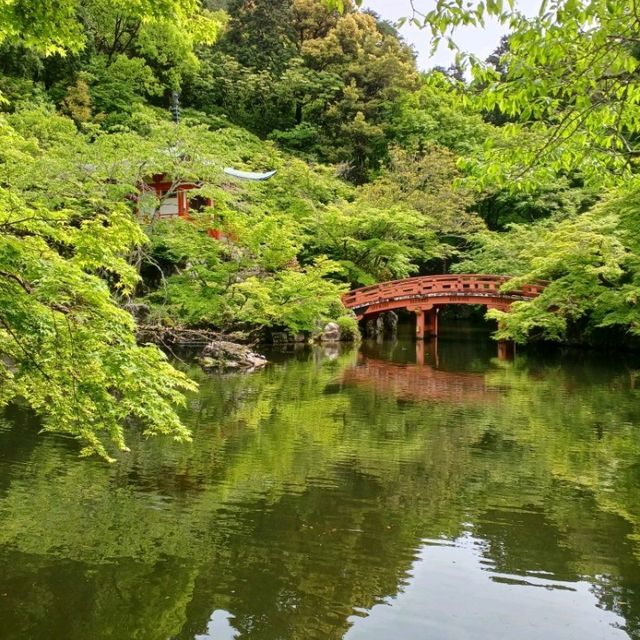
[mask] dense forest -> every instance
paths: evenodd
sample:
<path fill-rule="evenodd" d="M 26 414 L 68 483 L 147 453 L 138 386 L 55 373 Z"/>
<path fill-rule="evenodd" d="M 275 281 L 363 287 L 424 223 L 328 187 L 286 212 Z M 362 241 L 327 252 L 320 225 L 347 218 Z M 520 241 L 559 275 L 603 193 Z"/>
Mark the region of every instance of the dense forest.
<path fill-rule="evenodd" d="M 209 329 L 258 337 L 271 330 L 311 336 L 330 319 L 354 335 L 358 327 L 339 299 L 349 288 L 418 274 L 469 272 L 513 275 L 509 287 L 540 279 L 548 282 L 542 296 L 516 304 L 510 313 L 490 312 L 500 323 L 498 337 L 517 341 L 546 340 L 581 344 L 630 343 L 640 332 L 640 184 L 636 178 L 640 122 L 640 16 L 633 1 L 546 0 L 533 18 L 499 2 L 443 3 L 427 14 L 407 0 L 407 18 L 424 26 L 425 39 L 455 47 L 457 26 L 480 23 L 490 14 L 510 29 L 487 61 L 459 52 L 453 67 L 423 72 L 395 26 L 348 1 L 298 0 L 62 0 L 54 4 L 16 0 L 0 5 L 0 405 L 20 399 L 41 416 L 43 428 L 79 437 L 87 455 L 124 447 L 123 424 L 132 418 L 145 424 L 145 433 L 190 438 L 173 409 L 195 383 L 172 367 L 160 348 L 138 342 L 132 309 L 144 307 L 147 326 Z M 161 216 L 163 204 L 181 184 L 191 184 L 189 218 Z M 252 172 L 278 170 L 268 182 L 241 182 L 223 172 L 225 166 Z M 147 186 L 157 175 L 171 185 L 161 197 Z"/>

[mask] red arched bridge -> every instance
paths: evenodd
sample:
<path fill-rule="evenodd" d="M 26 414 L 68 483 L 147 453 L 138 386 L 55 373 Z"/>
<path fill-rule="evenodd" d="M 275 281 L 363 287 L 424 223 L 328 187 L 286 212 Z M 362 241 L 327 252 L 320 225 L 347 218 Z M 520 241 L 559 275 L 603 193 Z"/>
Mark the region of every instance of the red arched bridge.
<path fill-rule="evenodd" d="M 460 274 L 456 275 L 443 275 L 423 276 L 382 283 L 353 290 L 343 297 L 343 302 L 346 307 L 353 310 L 359 320 L 391 310 L 405 309 L 416 313 L 416 335 L 422 339 L 426 334 L 436 336 L 438 331 L 438 310 L 440 306 L 452 304 L 484 305 L 489 309 L 508 311 L 514 301 L 529 300 L 538 296 L 544 288 L 544 283 L 538 283 L 503 292 L 502 286 L 511 279 L 506 276 L 501 276 L 474 274 Z"/>

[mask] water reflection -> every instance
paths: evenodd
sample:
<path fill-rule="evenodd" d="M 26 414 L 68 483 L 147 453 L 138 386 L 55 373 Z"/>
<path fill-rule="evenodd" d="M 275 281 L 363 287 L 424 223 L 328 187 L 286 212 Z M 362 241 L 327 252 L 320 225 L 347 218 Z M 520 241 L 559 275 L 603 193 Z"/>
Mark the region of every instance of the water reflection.
<path fill-rule="evenodd" d="M 191 398 L 186 416 L 194 432 L 194 444 L 186 447 L 129 433 L 132 452 L 113 466 L 80 458 L 72 441 L 36 435 L 30 416 L 16 408 L 0 424 L 0 635 L 3 639 L 202 638 L 282 639 L 401 638 L 640 638 L 640 433 L 640 412 L 633 368 L 619 363 L 519 354 L 514 362 L 499 361 L 494 344 L 473 333 L 468 339 L 426 344 L 422 357 L 413 341 L 364 345 L 360 352 L 297 349 L 258 375 L 209 378 L 194 369 L 203 387 Z"/>
<path fill-rule="evenodd" d="M 398 598 L 374 607 L 365 619 L 352 618 L 353 626 L 346 636 L 347 640 L 400 638 L 411 640 L 426 638 L 516 638 L 520 640 L 531 640 L 563 638 L 569 640 L 622 640 L 629 637 L 623 630 L 624 619 L 616 614 L 601 610 L 588 582 L 580 581 L 565 585 L 552 578 L 538 577 L 527 580 L 516 580 L 509 576 L 488 575 L 486 566 L 479 561 L 482 541 L 466 536 L 453 546 L 429 543 L 424 545 L 412 570 L 411 584 Z M 528 587 L 526 596 L 515 585 Z"/>
<path fill-rule="evenodd" d="M 487 386 L 484 374 L 476 372 L 460 372 L 437 369 L 438 357 L 438 344 L 436 339 L 427 344 L 421 340 L 416 346 L 416 364 L 388 360 L 367 356 L 366 346 L 359 354 L 357 364 L 344 370 L 342 380 L 345 385 L 360 385 L 380 394 L 392 395 L 395 399 L 422 402 L 434 401 L 461 404 L 488 401 L 496 395 L 496 390 Z M 430 359 L 434 364 L 427 364 Z"/>
<path fill-rule="evenodd" d="M 234 640 L 239 637 L 238 631 L 234 629 L 231 623 L 234 618 L 230 613 L 223 610 L 216 610 L 213 613 L 207 627 L 207 632 L 202 635 L 199 634 L 195 636 L 195 640 L 206 640 L 210 639 L 221 640 Z"/>

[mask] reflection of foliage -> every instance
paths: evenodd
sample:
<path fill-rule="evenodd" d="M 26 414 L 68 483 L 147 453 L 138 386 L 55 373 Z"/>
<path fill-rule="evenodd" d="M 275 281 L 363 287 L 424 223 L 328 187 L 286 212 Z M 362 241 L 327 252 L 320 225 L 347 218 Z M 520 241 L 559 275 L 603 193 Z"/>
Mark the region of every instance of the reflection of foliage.
<path fill-rule="evenodd" d="M 0 506 L 3 527 L 0 536 L 8 563 L 18 551 L 37 563 L 75 561 L 78 567 L 91 566 L 86 579 L 100 591 L 103 610 L 115 613 L 121 605 L 118 595 L 137 590 L 142 574 L 154 586 L 136 629 L 163 627 L 169 636 L 205 623 L 213 608 L 228 609 L 237 617 L 233 624 L 255 638 L 269 629 L 276 635 L 302 638 L 310 625 L 324 630 L 324 638 L 341 638 L 353 606 L 370 607 L 380 597 L 395 593 L 422 537 L 460 536 L 463 522 L 488 543 L 485 551 L 505 572 L 518 573 L 550 567 L 566 580 L 597 576 L 601 602 L 634 620 L 636 604 L 626 586 L 638 562 L 631 556 L 630 540 L 640 533 L 640 502 L 637 495 L 635 461 L 640 453 L 637 398 L 627 375 L 542 364 L 520 358 L 516 366 L 499 363 L 466 375 L 487 389 L 487 398 L 462 405 L 443 398 L 420 404 L 341 380 L 356 364 L 353 352 L 331 360 L 318 351 L 311 359 L 291 359 L 260 374 L 209 379 L 196 369 L 188 372 L 201 383 L 202 393 L 191 398 L 184 418 L 195 434 L 193 447 L 183 448 L 162 440 L 144 441 L 131 432 L 132 451 L 114 468 L 79 460 L 56 440 L 31 441 L 23 430 L 0 432 L 4 448 L 21 461 L 0 477 L 4 491 Z M 32 569 L 12 570 L 16 598 L 20 597 L 23 579 Z M 45 578 L 42 598 L 55 601 L 60 591 Z M 155 606 L 168 595 L 172 603 L 160 624 Z M 439 370 L 438 384 L 447 387 L 447 371 Z M 523 523 L 517 527 L 509 519 L 515 509 Z M 107 579 L 115 581 L 109 597 L 103 585 Z M 258 627 L 248 627 L 256 616 L 264 616 Z M 451 385 L 458 385 L 460 374 L 451 374 Z M 38 628 L 37 615 L 26 616 Z M 90 618 L 83 629 L 99 624 Z"/>

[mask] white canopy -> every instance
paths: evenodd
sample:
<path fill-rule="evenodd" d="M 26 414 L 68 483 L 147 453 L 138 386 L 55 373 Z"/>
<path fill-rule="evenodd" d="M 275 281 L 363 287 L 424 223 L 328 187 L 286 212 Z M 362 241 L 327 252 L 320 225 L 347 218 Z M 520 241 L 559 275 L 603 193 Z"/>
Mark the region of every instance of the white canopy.
<path fill-rule="evenodd" d="M 242 171 L 231 168 L 224 168 L 224 173 L 230 176 L 241 179 L 245 180 L 258 181 L 264 181 L 269 179 L 275 175 L 277 171 L 275 170 L 270 171 L 261 173 L 257 172 L 250 172 Z"/>

